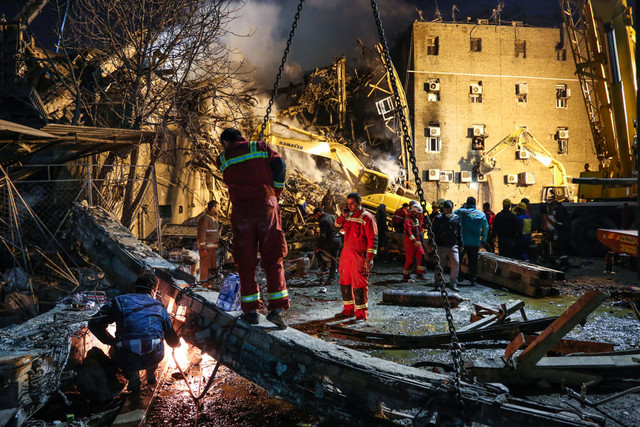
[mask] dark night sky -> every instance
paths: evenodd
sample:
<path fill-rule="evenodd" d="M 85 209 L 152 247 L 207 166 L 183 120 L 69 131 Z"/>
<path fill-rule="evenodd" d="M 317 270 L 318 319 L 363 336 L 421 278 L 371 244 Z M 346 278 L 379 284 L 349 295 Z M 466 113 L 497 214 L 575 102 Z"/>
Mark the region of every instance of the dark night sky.
<path fill-rule="evenodd" d="M 348 60 L 357 57 L 356 37 L 362 39 L 366 45 L 373 45 L 378 39 L 369 0 L 306 0 L 303 12 L 290 54 L 287 70 L 292 77 L 301 71 L 327 65 L 338 56 L 345 55 Z M 277 70 L 296 9 L 299 0 L 245 0 L 233 24 L 233 31 L 237 34 L 253 34 L 253 37 L 231 37 L 228 42 L 257 69 L 257 79 L 265 82 L 272 81 Z M 419 16 L 416 9 L 422 10 L 425 21 L 431 20 L 435 17 L 436 0 L 377 0 L 390 47 L 394 46 L 396 39 Z M 558 0 L 503 0 L 503 9 L 500 15 L 503 21 L 523 21 L 525 25 L 553 27 L 562 25 Z M 467 17 L 474 19 L 490 17 L 500 0 L 438 0 L 437 4 L 444 20 L 450 22 L 452 5 L 457 5 L 456 20 L 461 22 Z M 43 13 L 31 25 L 40 45 L 52 47 L 55 39 L 52 29 L 56 21 L 55 0 L 51 1 Z M 26 0 L 0 0 L 0 13 L 11 19 Z M 633 6 L 636 2 L 628 2 Z"/>

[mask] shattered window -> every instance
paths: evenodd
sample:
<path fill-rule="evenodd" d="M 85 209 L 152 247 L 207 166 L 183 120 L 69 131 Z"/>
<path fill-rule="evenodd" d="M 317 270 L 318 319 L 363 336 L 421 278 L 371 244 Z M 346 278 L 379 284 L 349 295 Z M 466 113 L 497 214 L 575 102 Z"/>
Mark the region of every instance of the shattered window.
<path fill-rule="evenodd" d="M 427 55 L 438 55 L 439 45 L 439 38 L 437 37 L 427 37 L 427 43 L 426 41 L 427 51 Z"/>
<path fill-rule="evenodd" d="M 481 38 L 471 38 L 470 41 L 470 51 L 473 52 L 478 52 L 482 51 L 482 47 Z"/>
<path fill-rule="evenodd" d="M 515 40 L 514 49 L 514 53 L 515 57 L 519 57 L 521 54 L 523 58 L 526 58 L 526 41 L 522 40 Z"/>

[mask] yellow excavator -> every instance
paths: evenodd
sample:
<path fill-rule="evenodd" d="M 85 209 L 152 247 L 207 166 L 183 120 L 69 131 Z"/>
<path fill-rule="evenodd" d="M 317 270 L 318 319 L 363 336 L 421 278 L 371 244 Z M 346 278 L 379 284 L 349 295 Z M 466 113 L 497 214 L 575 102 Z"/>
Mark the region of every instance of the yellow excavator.
<path fill-rule="evenodd" d="M 392 187 L 389 176 L 384 173 L 367 168 L 353 152 L 346 145 L 333 141 L 325 136 L 304 130 L 288 124 L 270 120 L 265 130 L 263 140 L 277 149 L 288 149 L 326 158 L 336 162 L 352 189 L 361 194 L 363 206 L 375 212 L 378 206 L 383 203 L 386 207 L 386 212 L 391 215 L 405 203 L 409 203 L 414 197 L 411 189 L 400 186 Z M 427 205 L 427 210 L 431 212 L 431 206 Z"/>
<path fill-rule="evenodd" d="M 553 177 L 553 184 L 543 186 L 541 197 L 541 201 L 548 203 L 554 200 L 565 201 L 571 199 L 571 192 L 567 182 L 567 176 L 565 167 L 557 160 L 553 156 L 538 140 L 529 133 L 526 127 L 519 127 L 512 133 L 503 139 L 497 144 L 489 150 L 483 153 L 478 165 L 478 172 L 484 174 L 496 168 L 496 163 L 495 156 L 509 148 L 512 147 L 519 151 L 524 150 L 534 158 L 551 170 Z"/>

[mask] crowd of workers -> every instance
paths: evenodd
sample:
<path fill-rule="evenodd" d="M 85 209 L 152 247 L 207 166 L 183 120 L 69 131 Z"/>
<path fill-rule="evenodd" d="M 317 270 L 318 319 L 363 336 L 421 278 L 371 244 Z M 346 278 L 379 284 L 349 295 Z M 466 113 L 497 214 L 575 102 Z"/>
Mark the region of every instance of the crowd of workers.
<path fill-rule="evenodd" d="M 328 273 L 325 286 L 334 283 L 337 268 L 343 306 L 336 318 L 355 318 L 357 322 L 367 320 L 369 276 L 379 247 L 383 258 L 389 247 L 388 229 L 403 234 L 405 259 L 402 281 L 409 282 L 414 269 L 419 280 L 425 277 L 428 248 L 425 244 L 425 230 L 430 223 L 441 264 L 451 267 L 447 287 L 455 291 L 464 283 L 470 286 L 476 285 L 479 250 L 483 248 L 493 252 L 496 238 L 499 255 L 529 261 L 532 221 L 528 208 L 528 200 L 524 199 L 514 207 L 509 199 L 503 200 L 503 209 L 497 215 L 492 212 L 488 203 L 484 203 L 482 211 L 476 208 L 476 198 L 469 196 L 464 205 L 454 211 L 453 201 L 441 199 L 435 204 L 427 222 L 421 205 L 416 200 L 404 205 L 395 211 L 389 224 L 385 205 L 380 205 L 375 216 L 363 208 L 361 196 L 356 192 L 348 194 L 339 216 L 335 195 L 329 190 L 312 214 L 319 224 L 319 235 L 315 249 L 320 269 Z M 255 277 L 259 259 L 266 276 L 268 321 L 285 330 L 284 315 L 290 306 L 283 265 L 287 250 L 278 200 L 285 186 L 286 163 L 267 143 L 246 140 L 237 129 L 229 128 L 220 135 L 224 150 L 217 161 L 232 202 L 231 224 L 233 235 L 233 255 L 240 279 L 241 319 L 250 324 L 260 323 L 258 311 L 265 306 Z M 147 274 L 137 279 L 134 293 L 120 296 L 105 305 L 89 323 L 89 328 L 99 340 L 111 346 L 110 356 L 125 372 L 130 381 L 130 388 L 139 387 L 138 370 L 146 370 L 148 383 L 155 380 L 155 370 L 164 353 L 163 338 L 172 348 L 180 344 L 166 309 L 150 295 L 157 282 L 155 275 Z M 212 201 L 199 219 L 197 236 L 202 281 L 211 280 L 217 272 L 217 251 L 220 233 L 217 218 L 217 202 Z M 460 260 L 467 257 L 468 283 L 460 279 Z M 300 196 L 295 204 L 306 217 L 306 201 Z M 116 322 L 115 338 L 106 331 L 107 325 Z M 562 206 L 557 206 L 558 226 L 562 228 Z"/>

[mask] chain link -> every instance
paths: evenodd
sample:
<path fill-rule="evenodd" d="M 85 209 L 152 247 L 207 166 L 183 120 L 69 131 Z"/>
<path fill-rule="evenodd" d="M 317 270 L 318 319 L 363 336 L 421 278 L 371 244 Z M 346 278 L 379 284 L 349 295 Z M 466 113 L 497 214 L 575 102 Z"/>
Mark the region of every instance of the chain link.
<path fill-rule="evenodd" d="M 428 239 L 436 264 L 434 277 L 436 285 L 439 289 L 444 302 L 447 322 L 451 338 L 451 350 L 454 367 L 454 386 L 457 403 L 463 420 L 468 424 L 468 420 L 465 413 L 465 407 L 461 391 L 461 378 L 467 376 L 462 361 L 462 348 L 458 339 L 451 311 L 451 307 L 443 276 L 443 270 L 438 253 L 432 228 L 432 224 L 429 216 L 425 215 L 428 233 Z M 422 182 L 417 165 L 414 148 L 405 115 L 390 57 L 389 50 L 377 5 L 376 0 L 370 0 L 383 50 L 385 65 L 390 78 L 396 107 L 396 113 L 399 117 L 402 127 L 404 143 L 409 156 L 420 202 L 424 212 L 426 212 L 426 204 Z"/>
<path fill-rule="evenodd" d="M 278 90 L 282 74 L 293 39 L 303 7 L 305 0 L 300 0 L 297 9 L 291 31 L 290 32 L 276 78 L 270 99 L 266 111 L 260 131 L 258 140 L 263 141 L 265 131 L 268 123 L 269 118 Z"/>

